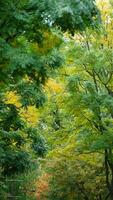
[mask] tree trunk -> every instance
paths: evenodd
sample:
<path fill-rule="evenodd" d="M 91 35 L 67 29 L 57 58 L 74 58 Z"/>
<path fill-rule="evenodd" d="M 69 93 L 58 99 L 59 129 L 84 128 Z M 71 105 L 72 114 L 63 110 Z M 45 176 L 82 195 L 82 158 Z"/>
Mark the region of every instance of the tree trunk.
<path fill-rule="evenodd" d="M 109 191 L 109 193 L 108 198 L 110 195 L 110 199 L 113 200 L 113 164 L 111 160 L 112 154 L 112 149 L 105 149 L 105 168 L 106 182 L 107 187 Z"/>

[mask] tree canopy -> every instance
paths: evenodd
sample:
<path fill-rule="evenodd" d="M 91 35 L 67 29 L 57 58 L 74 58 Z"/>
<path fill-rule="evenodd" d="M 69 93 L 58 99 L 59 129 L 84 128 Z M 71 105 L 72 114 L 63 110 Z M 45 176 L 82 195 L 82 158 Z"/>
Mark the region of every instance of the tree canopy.
<path fill-rule="evenodd" d="M 1 181 L 0 179 L 2 197 L 6 200 L 10 196 L 15 198 L 15 194 L 20 195 L 24 190 L 26 196 L 18 197 L 22 199 L 43 200 L 102 200 L 113 199 L 113 136 L 112 132 L 113 126 L 113 89 L 112 85 L 113 77 L 113 65 L 112 61 L 113 53 L 113 32 L 112 28 L 113 16 L 113 6 L 112 1 L 76 0 L 47 0 L 7 0 L 5 1 L 1 0 L 0 13 L 0 84 L 0 163 Z M 15 179 L 23 178 L 23 183 L 17 181 L 15 185 Z M 7 184 L 7 178 L 10 183 Z M 35 196 L 31 194 L 33 191 Z M 35 187 L 35 190 L 30 188 Z"/>

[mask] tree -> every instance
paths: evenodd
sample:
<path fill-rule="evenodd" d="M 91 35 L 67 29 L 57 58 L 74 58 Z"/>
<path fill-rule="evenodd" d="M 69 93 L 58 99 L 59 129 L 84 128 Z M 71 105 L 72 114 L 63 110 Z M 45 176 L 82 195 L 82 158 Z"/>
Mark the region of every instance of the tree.
<path fill-rule="evenodd" d="M 112 63 L 113 53 L 112 37 L 111 32 L 112 23 L 113 19 L 111 14 L 112 10 L 111 5 L 107 5 L 109 9 L 108 8 L 108 13 L 103 13 L 102 17 L 103 21 L 103 29 L 100 35 L 95 34 L 88 31 L 85 35 L 81 35 L 76 43 L 74 43 L 74 47 L 70 54 L 75 57 L 74 65 L 75 63 L 75 73 L 69 77 L 69 96 L 68 100 L 70 109 L 69 110 L 74 114 L 75 118 L 75 126 L 78 127 L 77 134 L 78 134 L 77 138 L 78 152 L 85 152 L 90 154 L 92 152 L 100 152 L 104 157 L 104 171 L 106 178 L 106 185 L 108 189 L 108 194 L 106 194 L 105 199 L 109 198 L 113 199 L 113 166 L 112 155 L 113 157 L 112 148 L 113 136 L 112 131 L 113 125 L 112 121 L 113 117 L 112 109 L 113 101 L 113 93 L 112 89 L 113 73 L 113 67 Z"/>
<path fill-rule="evenodd" d="M 72 41 L 68 36 L 67 39 L 65 53 L 68 58 L 66 67 L 61 72 L 61 76 L 63 75 L 62 81 L 64 84 L 64 79 L 67 79 L 65 90 L 65 95 L 61 94 L 65 104 L 58 104 L 57 106 L 63 110 L 65 108 L 64 112 L 68 113 L 68 118 L 63 128 L 61 126 L 57 131 L 51 128 L 48 137 L 53 145 L 54 150 L 49 153 L 51 159 L 53 155 L 52 165 L 49 161 L 49 172 L 51 175 L 49 185 L 50 189 L 48 199 L 76 199 L 74 198 L 83 199 L 113 199 L 113 162 L 112 158 L 113 154 L 113 135 L 112 131 L 113 127 L 113 112 L 112 114 L 113 98 L 112 84 L 113 78 L 113 67 L 112 63 L 113 53 L 113 44 L 112 39 L 113 35 L 112 24 L 113 23 L 112 6 L 106 0 L 98 3 L 102 14 L 102 26 L 100 32 L 100 34 L 88 29 L 81 34 L 76 34 Z M 52 120 L 49 118 L 49 114 L 47 114 L 50 123 L 54 118 L 54 114 Z M 56 102 L 53 101 L 53 110 Z M 48 108 L 48 113 L 50 113 L 50 109 Z M 68 136 L 64 134 L 68 132 Z M 92 162 L 94 158 L 95 163 Z M 60 118 L 62 115 L 60 112 Z M 69 127 L 69 123 L 72 125 Z M 71 185 L 73 189 L 71 191 Z M 75 188 L 74 182 L 76 186 Z"/>
<path fill-rule="evenodd" d="M 3 169 L 3 174 L 11 174 L 15 171 L 16 172 L 25 170 L 31 160 L 31 156 L 30 149 L 26 149 L 25 147 L 27 143 L 32 142 L 27 133 L 26 124 L 23 120 L 19 113 L 20 109 L 15 106 L 16 105 L 10 103 L 6 103 L 6 92 L 11 91 L 16 92 L 19 97 L 21 103 L 21 107 L 27 108 L 30 105 L 35 105 L 38 109 L 38 107 L 42 106 L 45 101 L 45 95 L 43 90 L 43 86 L 45 83 L 51 69 L 59 67 L 61 65 L 62 59 L 58 53 L 58 49 L 61 42 L 61 40 L 58 42 L 46 52 L 42 53 L 38 50 L 43 44 L 43 40 L 45 31 L 48 31 L 51 35 L 51 26 L 60 26 L 65 32 L 68 28 L 72 34 L 80 23 L 80 27 L 85 23 L 84 28 L 96 22 L 98 17 L 98 11 L 93 1 L 88 2 L 87 3 L 82 2 L 82 8 L 80 2 L 73 5 L 71 1 L 63 2 L 49 1 L 36 0 L 26 1 L 27 0 L 21 1 L 7 0 L 5 1 L 1 0 L 0 14 L 2 17 L 0 21 L 0 52 L 1 56 L 0 61 L 0 87 L 1 91 L 0 100 L 0 122 L 1 126 L 0 130 L 1 144 L 1 165 Z M 68 23 L 67 22 L 67 16 L 70 15 L 70 19 L 72 19 L 72 24 Z M 67 23 L 63 28 L 60 22 L 61 18 L 65 24 Z M 77 13 L 77 9 L 79 14 L 77 16 L 77 24 L 74 18 Z M 74 12 L 73 6 L 77 8 Z M 15 165 L 17 159 L 18 161 L 17 166 Z M 83 7 L 87 8 L 83 12 Z M 55 8 L 56 12 L 53 12 Z M 62 8 L 63 5 L 64 11 Z M 90 22 L 87 21 L 90 19 Z M 61 8 L 59 11 L 59 7 Z"/>

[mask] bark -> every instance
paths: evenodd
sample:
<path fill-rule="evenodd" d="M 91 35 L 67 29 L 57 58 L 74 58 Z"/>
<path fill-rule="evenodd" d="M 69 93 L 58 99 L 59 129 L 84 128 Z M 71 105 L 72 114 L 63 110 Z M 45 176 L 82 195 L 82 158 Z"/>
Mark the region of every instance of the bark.
<path fill-rule="evenodd" d="M 105 149 L 105 168 L 106 182 L 107 187 L 109 191 L 109 193 L 105 199 L 105 200 L 109 198 L 109 196 L 111 200 L 113 200 L 113 164 L 111 160 L 110 159 L 112 155 L 112 150 L 110 149 Z"/>

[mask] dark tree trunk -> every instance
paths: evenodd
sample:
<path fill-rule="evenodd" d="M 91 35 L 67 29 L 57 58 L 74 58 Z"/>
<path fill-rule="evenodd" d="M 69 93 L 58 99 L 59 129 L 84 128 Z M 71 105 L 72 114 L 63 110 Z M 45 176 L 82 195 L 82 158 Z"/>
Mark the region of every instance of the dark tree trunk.
<path fill-rule="evenodd" d="M 113 163 L 111 159 L 112 157 L 112 149 L 105 149 L 105 168 L 106 182 L 107 187 L 109 191 L 109 193 L 105 199 L 106 200 L 110 197 L 111 200 L 113 200 Z"/>

